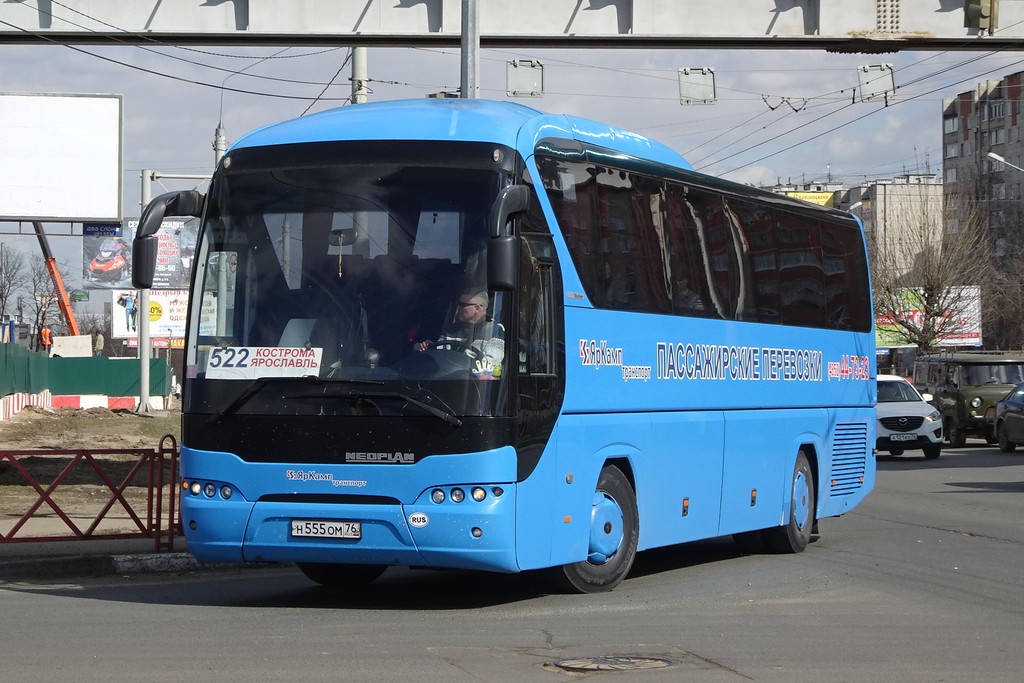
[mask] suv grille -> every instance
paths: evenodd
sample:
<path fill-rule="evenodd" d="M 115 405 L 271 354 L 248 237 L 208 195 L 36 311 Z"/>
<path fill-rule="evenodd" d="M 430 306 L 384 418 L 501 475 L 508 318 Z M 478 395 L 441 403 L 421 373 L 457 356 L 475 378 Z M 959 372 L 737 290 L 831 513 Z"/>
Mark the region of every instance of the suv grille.
<path fill-rule="evenodd" d="M 883 418 L 879 421 L 885 428 L 891 431 L 911 431 L 920 428 L 923 423 L 924 418 L 920 416 L 900 416 L 898 417 L 889 417 Z"/>

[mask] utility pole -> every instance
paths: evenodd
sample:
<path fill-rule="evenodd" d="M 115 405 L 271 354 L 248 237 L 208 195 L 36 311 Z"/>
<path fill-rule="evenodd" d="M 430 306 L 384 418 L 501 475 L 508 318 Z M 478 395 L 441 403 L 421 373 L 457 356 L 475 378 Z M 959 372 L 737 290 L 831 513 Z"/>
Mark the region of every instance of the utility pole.
<path fill-rule="evenodd" d="M 461 88 L 460 93 L 462 98 L 479 98 L 479 58 L 480 44 L 479 21 L 479 8 L 477 0 L 462 0 L 461 68 Z"/>
<path fill-rule="evenodd" d="M 140 361 L 140 401 L 136 411 L 143 414 L 150 413 L 149 399 L 150 371 L 150 340 L 149 315 L 150 303 L 149 289 L 138 289 L 136 314 L 138 337 L 138 350 Z M 151 200 L 151 185 L 155 172 L 151 170 L 142 170 L 141 197 L 142 207 L 146 207 Z"/>
<path fill-rule="evenodd" d="M 367 62 L 367 47 L 353 47 L 352 52 L 351 104 L 363 104 L 367 102 L 368 91 L 367 84 L 368 77 Z"/>

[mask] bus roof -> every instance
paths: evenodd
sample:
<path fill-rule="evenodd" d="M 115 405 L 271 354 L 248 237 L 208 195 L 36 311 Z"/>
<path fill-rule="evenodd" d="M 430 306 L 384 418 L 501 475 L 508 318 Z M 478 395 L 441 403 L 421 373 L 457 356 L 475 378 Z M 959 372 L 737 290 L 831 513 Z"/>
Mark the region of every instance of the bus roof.
<path fill-rule="evenodd" d="M 688 170 L 693 167 L 679 154 L 662 144 L 635 133 L 579 117 L 549 114 L 515 103 L 475 99 L 426 98 L 422 99 L 386 101 L 342 107 L 256 129 L 240 138 L 231 148 L 349 140 L 438 140 L 488 142 L 516 148 L 522 142 L 521 151 L 531 151 L 536 142 L 545 138 L 573 139 L 669 166 Z"/>

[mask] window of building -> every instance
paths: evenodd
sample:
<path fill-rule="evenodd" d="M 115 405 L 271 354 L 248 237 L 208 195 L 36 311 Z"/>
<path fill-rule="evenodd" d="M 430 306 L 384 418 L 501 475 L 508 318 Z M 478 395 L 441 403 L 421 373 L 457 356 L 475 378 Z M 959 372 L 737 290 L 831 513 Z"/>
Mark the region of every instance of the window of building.
<path fill-rule="evenodd" d="M 948 117 L 944 118 L 943 123 L 944 134 L 956 133 L 959 129 L 959 118 L 954 116 L 955 117 Z"/>

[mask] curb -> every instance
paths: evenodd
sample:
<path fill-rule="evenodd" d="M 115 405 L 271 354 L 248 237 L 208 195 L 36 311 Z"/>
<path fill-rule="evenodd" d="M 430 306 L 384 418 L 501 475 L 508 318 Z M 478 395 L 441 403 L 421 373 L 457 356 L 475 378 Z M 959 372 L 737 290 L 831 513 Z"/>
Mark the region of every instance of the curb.
<path fill-rule="evenodd" d="M 0 582 L 12 582 L 43 579 L 62 579 L 84 577 L 96 577 L 120 574 L 158 573 L 194 570 L 199 567 L 198 561 L 188 553 L 168 553 L 164 554 L 135 554 L 123 555 L 71 556 L 48 558 L 44 560 L 32 559 L 0 563 Z"/>

